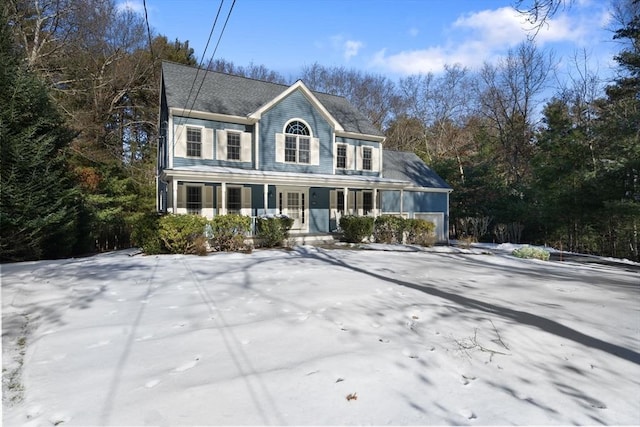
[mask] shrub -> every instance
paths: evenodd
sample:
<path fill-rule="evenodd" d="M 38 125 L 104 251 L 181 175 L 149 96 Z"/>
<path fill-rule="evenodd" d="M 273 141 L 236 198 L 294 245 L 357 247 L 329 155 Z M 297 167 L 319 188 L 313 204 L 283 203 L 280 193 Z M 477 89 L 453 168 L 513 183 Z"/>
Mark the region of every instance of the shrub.
<path fill-rule="evenodd" d="M 170 214 L 159 219 L 159 235 L 166 249 L 171 253 L 184 254 L 188 254 L 201 252 L 202 248 L 198 247 L 203 244 L 203 240 L 197 238 L 203 236 L 207 219 L 203 217 L 195 215 L 178 215 Z"/>
<path fill-rule="evenodd" d="M 284 215 L 274 216 L 261 217 L 257 219 L 257 237 L 260 241 L 261 246 L 266 247 L 270 247 L 283 246 L 285 241 L 288 239 L 290 230 L 293 224 L 294 220 Z"/>
<path fill-rule="evenodd" d="M 375 219 L 374 226 L 374 231 L 375 241 L 379 243 L 402 243 L 403 239 L 403 234 L 405 226 L 405 221 L 402 217 L 398 217 L 389 215 L 380 216 Z"/>
<path fill-rule="evenodd" d="M 432 246 L 436 243 L 435 228 L 435 223 L 422 219 L 406 219 L 405 221 L 406 241 L 407 244 L 415 244 L 423 246 Z"/>
<path fill-rule="evenodd" d="M 374 218 L 370 217 L 362 217 L 350 215 L 345 215 L 340 220 L 340 228 L 342 229 L 344 238 L 347 242 L 356 243 L 361 243 L 366 238 L 370 237 L 373 232 Z"/>
<path fill-rule="evenodd" d="M 233 251 L 246 250 L 245 238 L 251 227 L 251 218 L 247 216 L 243 216 L 235 214 L 230 214 L 226 215 L 219 215 L 213 218 L 210 223 L 210 235 L 208 236 L 211 249 L 215 251 Z"/>
<path fill-rule="evenodd" d="M 131 236 L 131 240 L 133 244 L 138 246 L 146 254 L 157 254 L 163 252 L 163 243 L 160 237 L 159 230 L 159 224 L 160 218 L 158 212 L 149 212 L 138 215 L 133 221 L 133 228 Z"/>
<path fill-rule="evenodd" d="M 532 259 L 537 259 L 545 261 L 549 260 L 550 256 L 550 252 L 541 248 L 537 248 L 528 246 L 524 246 L 513 251 L 511 254 L 519 258 Z"/>

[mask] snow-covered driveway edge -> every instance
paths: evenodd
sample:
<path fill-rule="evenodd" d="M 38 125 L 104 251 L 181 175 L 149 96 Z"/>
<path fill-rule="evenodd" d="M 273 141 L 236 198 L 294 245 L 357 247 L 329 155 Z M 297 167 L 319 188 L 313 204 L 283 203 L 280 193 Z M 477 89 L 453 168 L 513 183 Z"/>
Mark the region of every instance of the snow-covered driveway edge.
<path fill-rule="evenodd" d="M 638 424 L 640 405 L 629 397 L 640 391 L 638 273 L 609 267 L 517 259 L 506 254 L 489 255 L 441 248 L 430 251 L 370 247 L 365 250 L 323 249 L 300 245 L 292 250 L 256 251 L 252 254 L 214 254 L 204 257 L 171 255 L 130 257 L 127 253 L 105 254 L 89 258 L 2 266 L 3 382 L 13 357 L 23 354 L 24 402 L 3 400 L 4 425 L 225 424 Z"/>

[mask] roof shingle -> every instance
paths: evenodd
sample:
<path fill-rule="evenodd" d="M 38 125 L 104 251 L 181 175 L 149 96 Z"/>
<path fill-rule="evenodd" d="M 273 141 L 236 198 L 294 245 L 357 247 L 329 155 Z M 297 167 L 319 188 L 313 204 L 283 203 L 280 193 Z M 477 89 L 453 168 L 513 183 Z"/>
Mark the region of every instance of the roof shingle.
<path fill-rule="evenodd" d="M 165 61 L 162 62 L 162 70 L 168 107 L 245 117 L 249 115 L 287 90 L 289 86 L 211 71 Z M 345 131 L 377 136 L 383 136 L 382 132 L 375 127 L 363 114 L 350 104 L 346 98 L 319 92 L 311 92 Z"/>

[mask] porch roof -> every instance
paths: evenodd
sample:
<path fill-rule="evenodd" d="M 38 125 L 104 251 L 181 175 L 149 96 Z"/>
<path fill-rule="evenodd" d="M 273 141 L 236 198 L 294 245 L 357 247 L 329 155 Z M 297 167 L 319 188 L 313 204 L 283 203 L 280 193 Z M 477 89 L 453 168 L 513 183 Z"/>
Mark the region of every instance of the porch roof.
<path fill-rule="evenodd" d="M 166 169 L 162 173 L 162 177 L 178 180 L 192 180 L 202 182 L 222 182 L 244 184 L 258 184 L 325 187 L 344 188 L 384 189 L 389 190 L 419 190 L 442 191 L 442 188 L 428 188 L 416 187 L 412 181 L 371 176 L 353 175 L 341 175 L 306 173 L 255 170 L 218 166 L 196 165 L 198 166 L 184 166 Z"/>

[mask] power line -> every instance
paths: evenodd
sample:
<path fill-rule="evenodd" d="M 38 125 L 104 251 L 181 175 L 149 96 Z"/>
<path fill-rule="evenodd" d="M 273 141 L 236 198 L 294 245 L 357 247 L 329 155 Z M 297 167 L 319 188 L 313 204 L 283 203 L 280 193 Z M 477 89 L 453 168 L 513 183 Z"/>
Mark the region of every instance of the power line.
<path fill-rule="evenodd" d="M 222 5 L 224 4 L 224 0 L 221 0 L 219 8 L 218 6 L 218 11 L 211 27 L 211 31 L 209 33 L 209 38 L 207 39 L 207 43 L 204 47 L 204 51 L 200 60 L 200 64 L 196 70 L 196 74 L 193 79 L 193 82 L 191 82 L 191 87 L 188 94 L 186 99 L 185 99 L 183 111 L 186 110 L 189 103 L 189 99 L 198 80 L 198 74 L 200 74 L 200 70 L 204 61 L 204 59 L 207 53 L 207 49 L 209 49 L 209 43 L 211 42 L 211 38 L 218 22 L 218 18 L 220 15 L 220 10 L 222 10 Z M 194 101 L 191 105 L 187 118 L 190 115 L 194 105 L 195 105 L 195 98 Z M 204 77 L 202 79 L 204 82 Z"/>
<path fill-rule="evenodd" d="M 151 54 L 152 62 L 153 63 L 155 63 L 155 56 L 153 50 L 152 41 L 149 23 L 148 16 L 146 1 L 147 0 L 143 0 L 144 15 L 145 19 L 148 38 L 149 48 Z"/>
<path fill-rule="evenodd" d="M 195 104 L 197 98 L 204 83 L 205 78 L 210 66 L 213 59 L 216 53 L 222 37 L 226 28 L 228 22 L 234 6 L 236 0 L 233 1 L 228 13 L 223 27 L 218 38 L 214 51 L 210 59 L 206 70 L 197 92 L 194 98 L 189 114 L 190 114 Z"/>
<path fill-rule="evenodd" d="M 195 96 L 194 97 L 188 112 L 186 116 L 188 118 L 190 117 L 199 95 L 207 75 L 208 69 L 211 64 L 215 55 L 218 50 L 218 46 L 226 28 L 234 6 L 236 4 L 236 0 L 233 0 L 222 29 L 218 37 L 218 41 L 216 42 L 216 46 L 210 58 L 201 81 Z M 200 63 L 197 70 L 187 96 L 183 110 L 186 110 L 189 103 L 189 98 L 191 98 L 191 95 L 198 79 L 198 75 L 202 67 L 206 53 L 214 31 L 224 3 L 224 0 L 222 0 L 219 7 L 212 25 L 211 30 L 209 33 L 209 37 L 205 46 Z M 172 139 L 174 148 L 180 136 L 180 132 Z M 181 127 L 180 131 L 181 133 L 183 129 Z"/>

